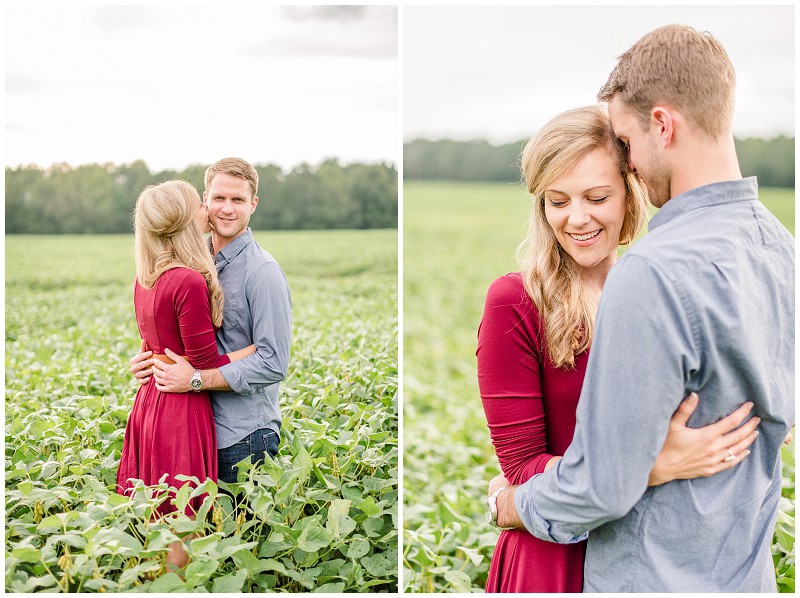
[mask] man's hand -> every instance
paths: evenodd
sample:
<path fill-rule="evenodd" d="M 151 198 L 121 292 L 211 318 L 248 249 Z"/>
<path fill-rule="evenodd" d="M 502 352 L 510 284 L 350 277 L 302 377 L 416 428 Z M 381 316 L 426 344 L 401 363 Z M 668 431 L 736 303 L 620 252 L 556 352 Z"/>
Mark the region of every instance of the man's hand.
<path fill-rule="evenodd" d="M 153 376 L 155 380 L 157 389 L 162 392 L 185 393 L 191 391 L 190 382 L 195 368 L 183 357 L 166 348 L 164 353 L 176 363 L 168 364 L 159 360 L 153 360 Z"/>
<path fill-rule="evenodd" d="M 140 353 L 135 356 L 130 362 L 131 367 L 131 371 L 138 383 L 142 385 L 147 383 L 150 379 L 152 375 L 152 367 L 154 360 L 150 358 L 154 352 L 147 350 L 146 340 L 142 339 L 140 347 Z"/>
<path fill-rule="evenodd" d="M 496 489 L 507 487 L 497 497 L 496 501 L 497 515 L 497 523 L 499 527 L 506 528 L 511 528 L 524 529 L 522 522 L 517 513 L 514 503 L 514 494 L 517 486 L 510 485 L 508 481 L 502 473 L 490 481 L 487 496 L 492 494 Z"/>

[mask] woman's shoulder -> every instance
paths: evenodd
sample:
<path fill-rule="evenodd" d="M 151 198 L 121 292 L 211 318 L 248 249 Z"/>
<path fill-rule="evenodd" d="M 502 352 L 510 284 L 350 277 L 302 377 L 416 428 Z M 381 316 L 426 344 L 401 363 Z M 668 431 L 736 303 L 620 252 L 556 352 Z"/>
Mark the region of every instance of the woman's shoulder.
<path fill-rule="evenodd" d="M 487 302 L 497 303 L 501 304 L 530 302 L 530 298 L 525 288 L 523 281 L 521 272 L 512 272 L 498 278 L 493 281 L 490 285 L 487 294 Z"/>
<path fill-rule="evenodd" d="M 512 312 L 520 317 L 532 317 L 538 319 L 539 313 L 525 288 L 521 272 L 512 272 L 498 278 L 493 281 L 489 287 L 486 298 L 485 312 L 502 310 Z"/>
<path fill-rule="evenodd" d="M 160 277 L 161 282 L 177 286 L 206 286 L 205 278 L 199 271 L 183 266 L 178 266 L 167 270 L 162 273 Z"/>

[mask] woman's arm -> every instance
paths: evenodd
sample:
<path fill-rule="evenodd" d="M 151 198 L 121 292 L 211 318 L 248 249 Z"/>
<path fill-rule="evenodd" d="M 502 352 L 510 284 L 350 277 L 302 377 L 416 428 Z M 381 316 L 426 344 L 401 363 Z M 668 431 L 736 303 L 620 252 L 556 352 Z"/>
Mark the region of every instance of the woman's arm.
<path fill-rule="evenodd" d="M 252 344 L 244 348 L 226 354 L 231 362 L 238 361 L 251 354 L 255 353 L 256 349 L 255 345 Z"/>
<path fill-rule="evenodd" d="M 748 448 L 759 434 L 756 428 L 761 420 L 754 416 L 741 425 L 752 409 L 753 403 L 746 403 L 724 418 L 715 423 L 699 428 L 690 428 L 685 425 L 699 403 L 699 397 L 693 393 L 681 403 L 671 420 L 667 437 L 649 477 L 648 486 L 655 486 L 677 479 L 690 479 L 710 476 L 735 466 L 751 453 Z"/>
<path fill-rule="evenodd" d="M 499 279 L 492 284 L 487 295 L 483 317 L 479 328 L 477 356 L 478 378 L 482 402 L 494 448 L 504 475 L 512 484 L 520 484 L 536 474 L 543 472 L 553 457 L 547 450 L 545 417 L 540 382 L 539 318 L 519 279 L 510 275 Z"/>

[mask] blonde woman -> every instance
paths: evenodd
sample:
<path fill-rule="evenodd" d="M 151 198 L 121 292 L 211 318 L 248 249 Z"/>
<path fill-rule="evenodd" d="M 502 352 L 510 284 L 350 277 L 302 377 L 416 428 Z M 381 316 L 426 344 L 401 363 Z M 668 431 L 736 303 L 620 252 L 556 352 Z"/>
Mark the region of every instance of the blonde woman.
<path fill-rule="evenodd" d="M 138 328 L 143 341 L 162 360 L 167 347 L 183 355 L 198 369 L 217 367 L 253 353 L 252 346 L 228 355 L 218 355 L 214 330 L 222 324 L 223 296 L 212 257 L 201 233 L 208 230 L 206 211 L 195 188 L 187 182 L 175 180 L 148 187 L 139 196 L 135 210 L 135 244 L 136 278 L 134 288 L 134 304 Z M 139 388 L 127 425 L 117 477 L 117 491 L 123 495 L 133 488 L 130 479 L 140 479 L 149 485 L 158 483 L 165 474 L 169 485 L 180 487 L 184 482 L 175 479 L 178 474 L 217 481 L 217 446 L 214 420 L 209 395 L 205 391 L 180 394 L 160 392 L 152 379 Z M 186 553 L 179 542 L 173 545 L 167 562 L 182 567 L 187 563 Z M 199 495 L 191 500 L 186 513 L 193 514 L 198 510 L 204 497 Z M 161 514 L 172 512 L 175 508 L 168 499 L 158 508 Z"/>
<path fill-rule="evenodd" d="M 617 257 L 618 245 L 631 243 L 645 222 L 647 198 L 639 179 L 629 171 L 623 146 L 615 139 L 605 110 L 597 106 L 571 110 L 552 119 L 526 146 L 520 163 L 533 204 L 528 236 L 519 250 L 524 270 L 501 277 L 490 286 L 478 335 L 478 381 L 491 437 L 504 476 L 512 484 L 519 484 L 553 466 L 570 444 L 574 432 L 576 411 L 592 339 L 597 305 L 606 278 Z M 673 418 L 667 439 L 650 477 L 650 486 L 676 479 L 707 476 L 740 463 L 753 439 L 757 417 L 732 432 L 748 414 L 748 403 L 718 423 L 696 431 L 684 427 L 698 400 L 695 395 L 686 400 Z M 524 530 L 504 530 L 500 535 L 487 580 L 486 592 L 582 592 L 584 543 L 558 544 L 540 540 Z M 726 440 L 736 457 L 722 462 L 706 449 L 727 433 Z M 496 523 L 496 491 L 487 502 L 487 518 Z"/>

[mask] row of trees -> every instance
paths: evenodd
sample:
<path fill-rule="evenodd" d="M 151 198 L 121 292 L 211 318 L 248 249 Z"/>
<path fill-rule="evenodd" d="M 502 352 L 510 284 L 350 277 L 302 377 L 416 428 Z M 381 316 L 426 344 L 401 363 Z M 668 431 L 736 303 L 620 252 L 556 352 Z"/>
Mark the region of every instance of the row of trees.
<path fill-rule="evenodd" d="M 145 186 L 174 178 L 190 181 L 203 194 L 205 165 L 193 165 L 182 171 L 169 170 L 152 173 L 142 160 L 128 164 L 90 164 L 73 168 L 65 164 L 57 164 L 48 169 L 32 166 L 5 169 L 6 234 L 119 233 L 132 231 L 132 214 L 137 196 Z M 359 164 L 341 165 L 335 160 L 328 160 L 317 166 L 302 164 L 286 173 L 275 164 L 255 165 L 259 175 L 259 204 L 249 224 L 254 230 L 349 228 L 394 228 L 398 222 L 398 178 L 395 166 L 384 164 Z"/>
<path fill-rule="evenodd" d="M 404 145 L 404 177 L 410 179 L 434 179 L 500 181 L 520 181 L 519 159 L 525 140 L 498 146 L 491 145 L 486 140 L 464 141 L 418 139 Z M 735 142 L 743 176 L 757 176 L 761 187 L 794 187 L 794 168 L 795 164 L 794 149 L 794 138 L 781 136 L 768 140 L 757 138 L 736 139 Z"/>

